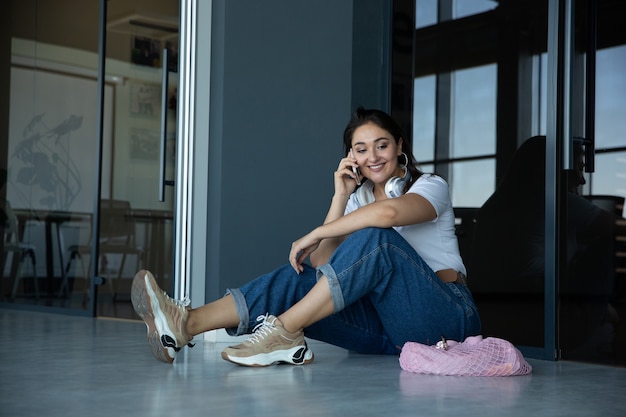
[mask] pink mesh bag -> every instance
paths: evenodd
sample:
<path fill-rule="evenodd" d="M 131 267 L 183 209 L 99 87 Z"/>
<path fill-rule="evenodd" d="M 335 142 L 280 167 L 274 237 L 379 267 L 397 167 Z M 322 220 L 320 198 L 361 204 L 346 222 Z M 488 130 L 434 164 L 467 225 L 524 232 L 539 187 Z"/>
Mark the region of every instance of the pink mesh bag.
<path fill-rule="evenodd" d="M 439 375 L 468 376 L 503 376 L 524 375 L 532 372 L 532 367 L 524 358 L 520 351 L 508 341 L 492 337 L 473 336 L 467 338 L 461 343 L 454 341 L 447 341 L 443 340 L 433 346 L 426 345 L 415 342 L 406 342 L 402 349 L 399 360 L 402 369 L 416 373 Z"/>

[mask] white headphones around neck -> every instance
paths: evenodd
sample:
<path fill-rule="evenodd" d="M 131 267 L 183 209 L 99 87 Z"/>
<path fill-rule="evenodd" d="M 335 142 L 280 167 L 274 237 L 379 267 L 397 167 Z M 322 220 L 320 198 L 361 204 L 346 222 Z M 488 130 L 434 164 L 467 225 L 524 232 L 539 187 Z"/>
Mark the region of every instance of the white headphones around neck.
<path fill-rule="evenodd" d="M 385 185 L 385 193 L 388 198 L 395 198 L 400 196 L 404 193 L 404 189 L 407 183 L 411 180 L 411 176 L 407 167 L 408 163 L 408 156 L 403 152 L 406 162 L 402 167 L 404 171 L 404 175 L 402 178 L 394 176 L 387 181 Z M 376 201 L 373 193 L 374 183 L 368 179 L 355 191 L 355 200 L 359 208 Z"/>

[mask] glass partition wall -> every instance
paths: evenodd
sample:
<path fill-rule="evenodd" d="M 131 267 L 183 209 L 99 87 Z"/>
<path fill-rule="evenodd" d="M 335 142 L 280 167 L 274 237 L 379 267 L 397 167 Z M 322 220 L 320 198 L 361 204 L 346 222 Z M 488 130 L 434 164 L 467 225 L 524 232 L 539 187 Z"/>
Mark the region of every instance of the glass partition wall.
<path fill-rule="evenodd" d="M 98 294 L 98 315 L 130 317 L 134 314 L 129 303 L 130 285 L 135 272 L 144 267 L 153 271 L 161 287 L 169 290 L 173 287 L 172 274 L 173 225 L 176 127 L 178 64 L 179 0 L 162 0 L 157 2 L 142 0 L 107 0 L 106 47 L 106 73 L 123 77 L 124 83 L 116 87 L 113 104 L 115 118 L 112 128 L 115 141 L 104 166 L 110 166 L 108 175 L 102 176 L 99 266 L 99 275 L 105 277 L 105 285 L 100 286 Z"/>
<path fill-rule="evenodd" d="M 412 126 L 413 149 L 424 170 L 438 173 L 449 180 L 457 221 L 457 231 L 461 252 L 469 271 L 468 280 L 482 315 L 484 335 L 509 339 L 530 356 L 552 359 L 558 358 L 626 365 L 626 292 L 624 198 L 626 194 L 626 138 L 624 132 L 626 34 L 618 29 L 626 10 L 624 2 L 608 0 L 544 1 L 488 1 L 420 0 L 411 2 L 415 8 L 415 32 L 413 52 L 413 117 L 406 123 Z M 391 103 L 397 117 L 404 117 L 406 107 L 392 97 Z"/>
<path fill-rule="evenodd" d="M 8 49 L 3 49 L 3 71 L 7 71 L 7 90 L 6 124 L 2 126 L 2 166 L 3 244 L 1 294 L 3 302 L 87 311 L 91 296 L 89 279 L 73 280 L 66 273 L 70 247 L 89 240 L 95 195 L 93 186 L 98 176 L 95 157 L 97 153 L 99 116 L 97 72 L 98 62 L 98 2 L 44 1 L 10 1 L 10 30 L 3 32 Z M 111 95 L 114 88 L 109 84 L 106 89 L 108 109 L 105 106 L 105 118 L 111 118 Z M 111 130 L 105 133 L 106 140 L 111 143 Z"/>
<path fill-rule="evenodd" d="M 626 33 L 616 28 L 623 23 L 626 10 L 625 2 L 605 0 L 578 0 L 571 3 L 572 38 L 571 67 L 570 141 L 563 146 L 562 155 L 563 170 L 559 243 L 558 306 L 559 354 L 566 359 L 626 365 L 626 224 L 624 208 L 626 193 L 626 144 L 624 112 L 626 108 Z"/>
<path fill-rule="evenodd" d="M 0 147 L 2 254 L 1 260 L 0 302 L 9 305 L 65 311 L 80 314 L 133 318 L 129 294 L 131 279 L 137 269 L 150 265 L 164 288 L 172 287 L 173 191 L 177 80 L 178 0 L 117 0 L 99 1 L 47 0 L 12 0 L 3 33 L 2 72 L 7 94 L 3 95 Z M 107 51 L 103 85 L 98 81 L 102 51 Z M 107 24 L 101 26 L 102 13 Z M 107 29 L 101 38 L 100 27 Z"/>

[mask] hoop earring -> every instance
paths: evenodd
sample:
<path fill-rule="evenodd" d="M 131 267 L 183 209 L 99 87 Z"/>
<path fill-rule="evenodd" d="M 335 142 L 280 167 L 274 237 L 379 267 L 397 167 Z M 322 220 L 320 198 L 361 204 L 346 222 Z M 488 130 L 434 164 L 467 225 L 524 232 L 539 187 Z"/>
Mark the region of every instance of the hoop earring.
<path fill-rule="evenodd" d="M 404 156 L 405 159 L 405 163 L 403 164 L 401 163 L 402 168 L 406 170 L 409 163 L 409 161 L 408 157 L 406 153 L 402 152 L 401 156 Z"/>
<path fill-rule="evenodd" d="M 408 167 L 409 160 L 407 155 L 403 151 L 402 155 L 404 155 L 406 163 L 404 164 L 400 164 L 404 172 L 403 178 L 397 177 L 393 177 L 389 179 L 385 185 L 385 193 L 389 198 L 393 198 L 401 196 L 404 192 L 404 188 L 409 181 L 411 180 L 411 176 Z"/>

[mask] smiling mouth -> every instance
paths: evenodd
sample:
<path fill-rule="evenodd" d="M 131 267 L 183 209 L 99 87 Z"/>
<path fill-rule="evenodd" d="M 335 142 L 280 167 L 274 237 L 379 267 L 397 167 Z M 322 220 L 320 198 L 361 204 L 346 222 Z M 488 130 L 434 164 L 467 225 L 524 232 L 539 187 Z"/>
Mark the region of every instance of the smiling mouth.
<path fill-rule="evenodd" d="M 377 171 L 381 169 L 385 165 L 383 164 L 379 164 L 375 165 L 369 165 L 368 168 L 373 171 Z"/>

